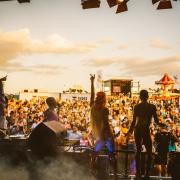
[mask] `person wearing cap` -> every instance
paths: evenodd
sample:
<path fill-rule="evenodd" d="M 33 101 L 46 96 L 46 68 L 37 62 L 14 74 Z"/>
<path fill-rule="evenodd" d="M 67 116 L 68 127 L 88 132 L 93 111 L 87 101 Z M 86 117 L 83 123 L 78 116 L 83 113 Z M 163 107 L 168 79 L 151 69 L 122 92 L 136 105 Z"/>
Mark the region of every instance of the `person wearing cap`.
<path fill-rule="evenodd" d="M 135 144 L 136 142 L 136 149 L 137 149 L 135 157 L 136 161 L 136 177 L 137 179 L 141 178 L 142 173 L 141 170 L 141 152 L 142 146 L 144 143 L 147 152 L 147 156 L 146 169 L 145 177 L 149 178 L 150 167 L 151 169 L 152 157 L 152 141 L 150 131 L 150 126 L 152 118 L 153 118 L 155 123 L 158 124 L 159 124 L 159 122 L 156 111 L 156 106 L 150 103 L 148 103 L 148 97 L 149 99 L 148 93 L 149 92 L 145 90 L 141 90 L 140 93 L 140 97 L 141 103 L 135 105 L 133 115 L 133 120 L 131 124 L 130 128 L 127 134 L 127 138 L 134 130 Z"/>
<path fill-rule="evenodd" d="M 91 126 L 93 138 L 95 139 L 95 151 L 93 155 L 92 156 L 91 162 L 92 164 L 92 168 L 95 168 L 96 166 L 96 158 L 99 151 L 105 146 L 106 146 L 109 152 L 109 157 L 110 161 L 112 164 L 114 172 L 114 178 L 117 179 L 117 164 L 115 154 L 114 140 L 113 133 L 110 126 L 109 121 L 109 111 L 107 107 L 106 106 L 106 94 L 103 92 L 97 92 L 96 98 L 95 98 L 94 88 L 94 84 L 95 74 L 93 77 L 92 74 L 90 79 L 91 81 L 91 98 L 90 102 L 91 110 Z"/>
<path fill-rule="evenodd" d="M 59 121 L 59 119 L 58 115 L 55 110 L 56 106 L 57 108 L 57 103 L 54 97 L 48 97 L 46 100 L 47 106 L 48 104 L 48 108 L 44 113 L 44 121 L 42 122 L 55 121 Z"/>

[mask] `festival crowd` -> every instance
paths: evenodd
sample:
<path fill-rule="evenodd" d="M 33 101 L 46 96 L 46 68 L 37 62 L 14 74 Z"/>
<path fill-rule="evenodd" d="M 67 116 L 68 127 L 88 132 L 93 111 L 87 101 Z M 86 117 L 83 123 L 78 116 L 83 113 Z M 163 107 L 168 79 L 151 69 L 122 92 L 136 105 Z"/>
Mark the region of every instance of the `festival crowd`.
<path fill-rule="evenodd" d="M 44 120 L 44 112 L 47 108 L 46 102 L 46 98 L 33 98 L 27 101 L 27 100 L 24 101 L 11 98 L 8 103 L 8 110 L 5 111 L 7 134 L 9 135 L 24 134 L 29 135 L 34 128 L 40 123 Z M 73 101 L 68 100 L 64 101 L 60 100 L 58 102 L 58 108 L 56 109 L 59 116 L 59 121 L 66 127 L 68 131 L 67 136 L 68 139 L 76 139 L 80 140 L 82 146 L 87 146 L 91 145 L 91 141 L 89 141 L 90 135 L 89 136 L 90 128 L 90 107 L 88 101 L 72 100 Z M 138 103 L 139 99 L 140 98 L 136 97 L 130 98 L 122 95 L 117 97 L 107 97 L 107 106 L 109 110 L 109 121 L 111 126 L 114 133 L 115 140 L 116 144 L 122 146 L 126 144 L 126 134 L 130 126 L 132 119 L 134 106 Z M 180 112 L 179 103 L 177 98 L 173 98 L 165 100 L 155 97 L 151 97 L 149 101 L 156 105 L 159 121 L 166 125 L 167 131 L 171 133 L 175 137 L 180 140 Z M 171 142 L 169 149 L 171 151 L 180 151 L 179 144 L 175 142 Z M 151 134 L 153 140 L 158 129 L 152 122 L 151 127 Z M 134 149 L 134 137 L 132 136 L 129 140 L 129 144 L 133 145 Z"/>

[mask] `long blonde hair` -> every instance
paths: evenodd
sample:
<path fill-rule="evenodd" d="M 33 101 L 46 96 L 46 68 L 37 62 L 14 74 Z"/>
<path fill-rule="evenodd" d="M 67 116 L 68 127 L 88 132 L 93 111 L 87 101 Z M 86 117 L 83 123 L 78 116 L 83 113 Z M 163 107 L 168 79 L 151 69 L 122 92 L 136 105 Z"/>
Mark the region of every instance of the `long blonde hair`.
<path fill-rule="evenodd" d="M 104 124 L 102 118 L 104 118 L 99 116 L 101 116 L 99 112 L 100 112 L 103 107 L 105 106 L 106 100 L 106 94 L 103 92 L 98 92 L 96 96 L 96 98 L 93 106 L 91 110 L 91 126 L 93 134 L 93 136 L 97 137 L 101 136 L 102 132 L 104 128 Z"/>

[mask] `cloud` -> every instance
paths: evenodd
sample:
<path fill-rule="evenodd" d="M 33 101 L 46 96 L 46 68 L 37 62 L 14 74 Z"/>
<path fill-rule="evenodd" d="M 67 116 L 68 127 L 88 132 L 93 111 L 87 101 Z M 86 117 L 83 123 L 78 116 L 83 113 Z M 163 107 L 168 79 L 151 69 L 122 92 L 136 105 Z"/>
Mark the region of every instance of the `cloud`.
<path fill-rule="evenodd" d="M 65 54 L 82 53 L 86 53 L 90 52 L 100 46 L 97 42 L 93 43 L 81 43 L 75 44 L 65 39 L 64 38 L 57 34 L 52 35 L 43 40 L 39 39 L 32 38 L 32 37 L 29 30 L 27 29 L 20 29 L 22 30 L 8 32 L 0 31 L 0 66 L 3 67 L 7 67 L 9 64 L 9 62 L 22 55 L 30 54 L 35 53 L 45 54 L 49 53 L 58 54 Z"/>
<path fill-rule="evenodd" d="M 150 45 L 150 47 L 155 48 L 166 50 L 169 50 L 173 48 L 168 44 L 159 39 L 153 39 L 155 40 L 151 40 Z"/>
<path fill-rule="evenodd" d="M 105 38 L 103 39 L 96 42 L 96 43 L 100 45 L 106 44 L 110 44 L 114 41 L 110 38 Z"/>
<path fill-rule="evenodd" d="M 65 70 L 65 67 L 48 66 L 43 65 L 39 66 L 24 66 L 23 63 L 18 62 L 15 62 L 16 58 L 21 57 L 19 56 L 29 55 L 34 53 L 45 54 L 62 54 L 66 55 L 73 54 L 86 53 L 90 52 L 104 44 L 110 42 L 110 39 L 104 39 L 96 42 L 88 43 L 79 43 L 75 44 L 65 39 L 59 35 L 58 34 L 54 34 L 48 37 L 43 40 L 35 38 L 32 37 L 29 30 L 27 29 L 20 29 L 22 30 L 6 32 L 0 30 L 0 70 L 3 71 L 9 72 L 24 71 L 33 71 L 39 73 L 51 73 L 49 74 L 61 73 L 64 68 Z"/>
<path fill-rule="evenodd" d="M 117 49 L 120 50 L 124 50 L 129 48 L 129 45 L 125 44 L 122 44 L 118 46 Z"/>
<path fill-rule="evenodd" d="M 102 58 L 92 59 L 85 62 L 84 64 L 88 66 L 92 66 L 98 68 L 102 67 L 104 68 L 108 68 L 110 65 L 119 70 L 120 74 L 122 75 L 129 76 L 129 75 L 138 77 L 153 76 L 161 75 L 165 73 L 174 74 L 179 73 L 180 65 L 180 55 L 176 55 L 176 56 L 167 57 L 158 59 L 147 59 L 139 57 L 134 57 L 122 58 L 124 57 Z"/>
<path fill-rule="evenodd" d="M 117 60 L 113 58 L 93 58 L 95 59 L 91 59 L 85 62 L 83 62 L 83 65 L 87 66 L 96 67 L 104 67 L 109 66 L 115 63 L 116 63 Z"/>
<path fill-rule="evenodd" d="M 20 63 L 16 62 L 14 63 L 9 64 L 6 68 L 2 67 L 0 67 L 0 71 L 2 71 L 6 70 L 6 73 L 17 72 L 31 72 L 41 74 L 47 75 L 45 74 L 52 75 L 62 74 L 65 68 L 66 69 L 68 68 L 63 66 L 47 65 L 42 64 L 38 65 L 30 66 L 26 66 Z"/>

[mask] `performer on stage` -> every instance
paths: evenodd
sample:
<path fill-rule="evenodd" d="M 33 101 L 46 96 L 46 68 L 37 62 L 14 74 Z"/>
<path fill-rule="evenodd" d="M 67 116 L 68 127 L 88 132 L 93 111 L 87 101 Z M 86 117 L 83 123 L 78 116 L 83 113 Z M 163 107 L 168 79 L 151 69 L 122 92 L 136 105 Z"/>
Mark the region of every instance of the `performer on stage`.
<path fill-rule="evenodd" d="M 4 111 L 6 107 L 7 109 L 8 104 L 8 100 L 4 93 L 4 91 L 3 82 L 6 81 L 7 77 L 8 76 L 4 76 L 6 77 L 0 78 L 0 129 L 3 130 L 7 129 L 6 121 Z"/>
<path fill-rule="evenodd" d="M 44 113 L 44 121 L 42 122 L 53 121 L 59 121 L 59 119 L 58 115 L 55 110 L 56 106 L 57 108 L 57 103 L 54 97 L 48 97 L 46 100 L 47 106 L 48 104 L 48 108 Z"/>
<path fill-rule="evenodd" d="M 141 177 L 141 156 L 142 144 L 144 144 L 147 152 L 147 156 L 146 169 L 145 177 L 149 177 L 149 172 L 151 167 L 152 159 L 152 142 L 150 134 L 150 125 L 152 118 L 153 117 L 156 124 L 159 124 L 159 122 L 156 111 L 156 106 L 147 102 L 148 100 L 148 91 L 144 90 L 141 90 L 140 93 L 140 97 L 141 103 L 137 104 L 134 108 L 133 119 L 131 126 L 127 135 L 127 137 L 134 131 L 135 141 L 137 150 L 135 158 L 136 160 L 136 177 L 139 178 Z"/>
<path fill-rule="evenodd" d="M 109 111 L 107 107 L 106 106 L 106 96 L 104 92 L 98 92 L 96 98 L 95 97 L 94 87 L 94 83 L 95 75 L 91 75 L 91 79 L 90 77 L 91 83 L 91 98 L 90 102 L 91 110 L 91 125 L 93 138 L 95 139 L 95 151 L 93 155 L 92 156 L 92 167 L 95 168 L 96 162 L 96 158 L 99 151 L 106 145 L 108 149 L 109 153 L 109 158 L 114 170 L 114 177 L 116 180 L 117 176 L 117 164 L 115 154 L 114 139 L 113 134 L 110 127 L 108 120 Z"/>

